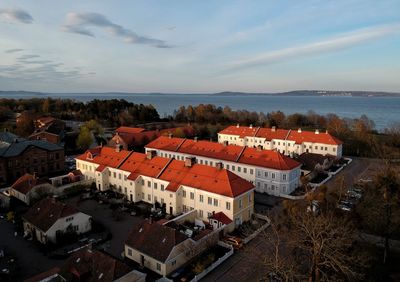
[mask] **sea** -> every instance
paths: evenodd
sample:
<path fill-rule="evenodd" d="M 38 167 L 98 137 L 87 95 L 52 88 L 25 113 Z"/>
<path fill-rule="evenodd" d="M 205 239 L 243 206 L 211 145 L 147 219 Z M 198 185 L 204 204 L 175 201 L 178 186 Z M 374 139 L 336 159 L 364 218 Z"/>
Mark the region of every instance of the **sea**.
<path fill-rule="evenodd" d="M 142 104 L 152 104 L 157 110 L 161 117 L 165 117 L 172 114 L 181 106 L 204 104 L 208 103 L 223 107 L 228 106 L 235 110 L 244 109 L 244 110 L 268 113 L 274 111 L 281 111 L 286 114 L 299 113 L 306 113 L 311 110 L 319 114 L 324 114 L 333 113 L 341 117 L 348 118 L 358 118 L 364 114 L 369 118 L 374 121 L 376 129 L 380 131 L 396 123 L 400 124 L 400 97 L 381 97 L 337 96 L 304 96 L 252 95 L 248 94 L 238 95 L 189 94 L 153 94 L 117 93 L 38 93 L 8 94 L 4 92 L 0 94 L 0 98 L 41 98 L 45 97 L 74 99 L 79 101 L 86 102 L 95 99 L 124 99 L 130 102 Z"/>

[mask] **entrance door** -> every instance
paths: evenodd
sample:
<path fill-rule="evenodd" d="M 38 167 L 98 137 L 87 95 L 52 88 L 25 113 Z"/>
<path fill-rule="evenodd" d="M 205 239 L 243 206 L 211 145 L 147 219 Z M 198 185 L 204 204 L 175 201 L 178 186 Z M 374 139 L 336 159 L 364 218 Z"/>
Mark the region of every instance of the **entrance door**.
<path fill-rule="evenodd" d="M 169 209 L 169 214 L 171 214 L 172 216 L 173 212 L 173 208 L 172 205 Z"/>
<path fill-rule="evenodd" d="M 133 202 L 133 197 L 131 193 L 130 196 L 130 201 Z"/>

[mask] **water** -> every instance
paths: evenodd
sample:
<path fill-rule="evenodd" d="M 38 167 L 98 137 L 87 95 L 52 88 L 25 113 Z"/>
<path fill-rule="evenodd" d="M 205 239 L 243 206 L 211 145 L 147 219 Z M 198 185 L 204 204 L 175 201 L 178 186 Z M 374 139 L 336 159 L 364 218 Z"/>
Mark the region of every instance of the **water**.
<path fill-rule="evenodd" d="M 228 106 L 235 110 L 242 109 L 266 113 L 279 110 L 286 114 L 299 113 L 307 113 L 310 109 L 319 114 L 335 113 L 339 116 L 349 118 L 357 118 L 364 114 L 374 121 L 377 129 L 381 130 L 389 126 L 395 122 L 400 122 L 400 98 L 394 97 L 355 97 L 333 96 L 282 96 L 252 95 L 222 96 L 202 94 L 135 94 L 121 93 L 89 94 L 91 93 L 80 94 L 76 93 L 72 94 L 17 94 L 9 95 L 0 93 L 0 97 L 15 98 L 49 97 L 56 98 L 69 98 L 84 102 L 96 99 L 124 99 L 132 103 L 152 104 L 157 110 L 161 117 L 171 114 L 182 105 L 197 105 L 203 103 L 215 104 L 217 106 Z"/>

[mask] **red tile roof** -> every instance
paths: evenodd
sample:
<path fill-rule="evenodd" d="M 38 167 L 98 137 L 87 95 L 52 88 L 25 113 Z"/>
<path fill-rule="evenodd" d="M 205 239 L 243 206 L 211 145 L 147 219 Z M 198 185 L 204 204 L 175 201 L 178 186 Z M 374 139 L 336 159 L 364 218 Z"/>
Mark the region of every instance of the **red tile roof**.
<path fill-rule="evenodd" d="M 226 225 L 229 225 L 233 221 L 222 212 L 220 212 L 213 214 L 210 218 L 210 219 L 214 219 Z"/>
<path fill-rule="evenodd" d="M 76 159 L 82 160 L 98 164 L 99 165 L 115 168 L 116 168 L 122 163 L 124 159 L 128 157 L 131 152 L 129 151 L 122 150 L 118 152 L 113 148 L 107 147 L 97 147 L 97 148 L 89 150 L 83 154 L 77 157 Z M 98 171 L 102 171 L 104 169 L 100 168 L 101 170 Z M 92 158 L 90 158 L 90 155 L 92 155 Z"/>
<path fill-rule="evenodd" d="M 257 137 L 266 138 L 266 140 L 270 141 L 273 139 L 290 140 L 295 141 L 298 145 L 304 142 L 323 143 L 321 144 L 339 145 L 344 143 L 338 139 L 327 132 L 317 134 L 311 131 L 304 131 L 298 132 L 298 130 L 275 129 L 269 128 L 252 127 L 252 128 L 245 126 L 230 126 L 219 132 L 221 134 L 233 135 L 237 135 L 242 138 L 247 137 Z"/>
<path fill-rule="evenodd" d="M 39 182 L 38 178 L 33 175 L 29 174 L 25 174 L 16 180 L 14 184 L 10 187 L 13 187 L 11 188 L 23 194 L 26 194 L 32 190 L 35 186 L 39 184 Z"/>
<path fill-rule="evenodd" d="M 147 130 L 143 128 L 127 127 L 120 127 L 115 130 L 115 131 L 119 133 L 120 134 L 126 133 L 128 134 L 132 134 L 139 133 Z"/>
<path fill-rule="evenodd" d="M 146 148 L 163 150 L 182 153 L 199 156 L 234 162 L 256 166 L 280 170 L 290 170 L 299 167 L 301 164 L 294 160 L 276 151 L 266 150 L 259 150 L 255 148 L 246 147 L 235 145 L 226 145 L 214 142 L 206 141 L 197 141 L 188 139 L 164 137 L 162 136 L 147 145 Z"/>
<path fill-rule="evenodd" d="M 141 175 L 156 178 L 170 182 L 166 189 L 170 191 L 176 191 L 182 185 L 230 197 L 235 197 L 253 189 L 254 185 L 231 172 L 226 170 L 204 165 L 196 164 L 190 167 L 185 166 L 185 162 L 157 156 L 148 159 L 146 155 L 141 153 L 133 152 L 123 162 L 118 168 L 131 173 L 127 179 L 135 180 Z M 100 153 L 92 162 L 96 162 L 96 159 L 102 160 Z M 81 159 L 79 156 L 77 159 Z"/>
<path fill-rule="evenodd" d="M 29 209 L 28 212 L 24 214 L 23 219 L 27 221 L 44 232 L 51 228 L 58 219 L 73 215 L 80 212 L 73 207 L 57 201 L 52 198 L 47 198 L 42 200 Z"/>

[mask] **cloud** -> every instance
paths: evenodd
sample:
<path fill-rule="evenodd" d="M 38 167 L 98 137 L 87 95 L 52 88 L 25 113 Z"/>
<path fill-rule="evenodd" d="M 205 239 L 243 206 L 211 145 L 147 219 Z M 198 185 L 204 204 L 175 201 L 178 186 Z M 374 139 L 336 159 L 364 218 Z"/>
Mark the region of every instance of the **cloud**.
<path fill-rule="evenodd" d="M 168 45 L 165 41 L 148 37 L 139 35 L 132 31 L 110 21 L 103 15 L 96 13 L 81 13 L 71 12 L 66 15 L 65 23 L 62 27 L 62 30 L 66 32 L 75 33 L 92 37 L 95 37 L 95 34 L 88 28 L 95 27 L 100 28 L 115 36 L 122 38 L 124 42 L 135 44 L 145 44 L 153 46 L 159 48 L 169 48 L 173 46 Z"/>
<path fill-rule="evenodd" d="M 33 22 L 33 17 L 27 12 L 21 9 L 0 9 L 0 19 L 3 19 L 4 21 L 11 22 L 29 24 Z"/>
<path fill-rule="evenodd" d="M 25 61 L 33 58 L 38 58 L 41 56 L 37 55 L 33 55 L 27 54 L 29 55 L 23 55 L 17 58 L 17 60 L 21 61 Z"/>
<path fill-rule="evenodd" d="M 312 56 L 319 54 L 333 52 L 344 49 L 366 42 L 393 34 L 400 33 L 400 24 L 394 24 L 369 28 L 354 31 L 350 33 L 329 39 L 315 42 L 308 44 L 271 51 L 252 56 L 234 61 L 232 61 L 226 69 L 231 71 L 264 65 L 268 65 L 279 62 L 285 61 L 296 58 Z"/>
<path fill-rule="evenodd" d="M 16 48 L 14 49 L 9 49 L 4 52 L 6 53 L 14 53 L 23 51 L 25 49 Z"/>

